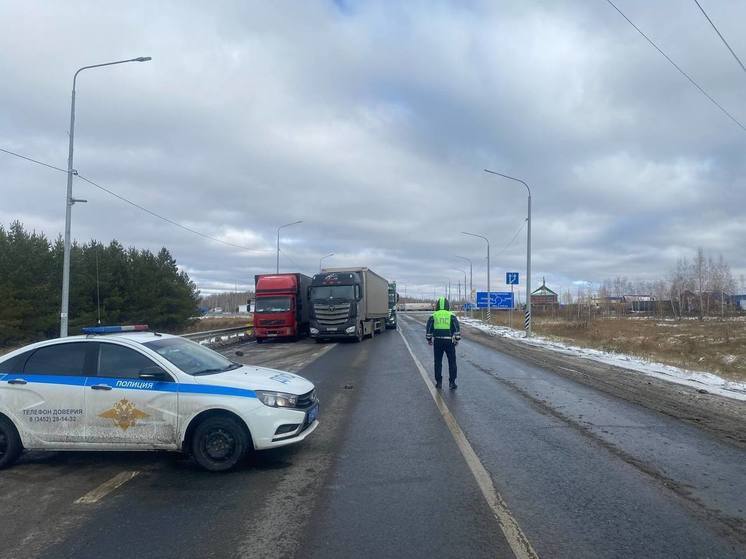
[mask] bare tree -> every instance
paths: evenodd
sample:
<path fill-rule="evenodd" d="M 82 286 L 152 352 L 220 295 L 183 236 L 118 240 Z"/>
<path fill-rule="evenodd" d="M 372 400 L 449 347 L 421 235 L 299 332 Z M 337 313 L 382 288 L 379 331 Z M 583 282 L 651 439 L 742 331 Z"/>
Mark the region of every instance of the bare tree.
<path fill-rule="evenodd" d="M 703 248 L 699 247 L 697 251 L 697 255 L 693 264 L 693 270 L 697 288 L 699 303 L 698 316 L 699 320 L 703 320 L 703 293 L 707 284 L 708 274 L 708 263 L 705 257 Z"/>

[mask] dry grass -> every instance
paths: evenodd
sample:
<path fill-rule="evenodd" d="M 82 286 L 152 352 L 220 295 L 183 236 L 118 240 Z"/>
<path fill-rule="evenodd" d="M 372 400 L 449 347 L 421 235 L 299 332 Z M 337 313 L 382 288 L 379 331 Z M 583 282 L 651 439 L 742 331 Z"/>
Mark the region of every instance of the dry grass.
<path fill-rule="evenodd" d="M 715 320 L 664 320 L 652 318 L 604 318 L 594 319 L 590 322 L 536 317 L 533 322 L 533 329 L 535 333 L 580 346 L 643 357 L 650 360 L 673 365 L 688 369 L 718 373 L 726 378 L 746 381 L 746 321 L 737 319 Z M 497 313 L 492 323 L 508 326 L 508 313 Z M 516 312 L 513 316 L 513 328 L 518 327 L 522 316 Z"/>
<path fill-rule="evenodd" d="M 191 333 L 208 331 L 253 324 L 253 319 L 249 316 L 244 317 L 209 317 L 197 320 L 196 320 L 181 333 Z"/>

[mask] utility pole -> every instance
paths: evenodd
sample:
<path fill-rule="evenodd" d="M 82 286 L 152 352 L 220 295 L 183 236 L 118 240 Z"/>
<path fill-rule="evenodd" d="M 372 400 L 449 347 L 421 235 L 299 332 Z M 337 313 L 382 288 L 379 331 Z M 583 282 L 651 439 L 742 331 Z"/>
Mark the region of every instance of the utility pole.
<path fill-rule="evenodd" d="M 469 292 L 467 297 L 465 297 L 470 303 L 472 302 L 471 298 L 473 293 L 473 271 L 472 260 L 468 258 L 461 256 L 457 256 L 455 257 L 467 261 L 469 264 Z M 466 281 L 464 290 L 466 294 Z"/>
<path fill-rule="evenodd" d="M 491 319 L 491 303 L 490 276 L 490 243 L 488 238 L 484 236 L 477 234 L 466 232 L 461 233 L 466 235 L 480 238 L 487 242 L 487 317 L 488 323 Z"/>
<path fill-rule="evenodd" d="M 321 272 L 322 268 L 322 262 L 323 260 L 332 256 L 334 256 L 334 253 L 330 253 L 320 258 L 319 263 L 319 272 Z"/>
<path fill-rule="evenodd" d="M 77 174 L 73 166 L 76 87 L 76 81 L 79 73 L 84 70 L 132 62 L 145 62 L 150 61 L 152 57 L 138 57 L 136 58 L 80 67 L 74 74 L 71 101 L 67 179 L 65 226 L 63 261 L 63 278 L 60 317 L 60 337 L 68 337 L 69 306 L 70 263 L 71 245 L 71 207 L 78 202 L 86 202 L 86 200 L 73 198 L 72 189 L 73 175 Z"/>
<path fill-rule="evenodd" d="M 276 274 L 279 274 L 279 265 L 280 243 L 280 230 L 287 227 L 298 224 L 302 223 L 302 219 L 294 222 L 282 225 L 277 228 L 277 236 L 276 259 Z"/>
<path fill-rule="evenodd" d="M 526 294 L 526 306 L 525 321 L 526 337 L 532 336 L 531 311 L 531 211 L 532 199 L 530 187 L 527 183 L 520 179 L 490 170 L 484 169 L 485 172 L 515 181 L 523 184 L 526 188 L 528 193 L 527 208 L 527 261 Z"/>

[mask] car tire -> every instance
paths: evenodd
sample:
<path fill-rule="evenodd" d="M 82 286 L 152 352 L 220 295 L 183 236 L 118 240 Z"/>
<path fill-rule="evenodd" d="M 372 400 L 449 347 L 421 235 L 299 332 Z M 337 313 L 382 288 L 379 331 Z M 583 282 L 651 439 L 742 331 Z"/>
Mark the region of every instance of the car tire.
<path fill-rule="evenodd" d="M 20 455 L 23 449 L 20 438 L 13 424 L 7 419 L 0 417 L 0 470 L 10 466 L 15 462 Z"/>
<path fill-rule="evenodd" d="M 250 438 L 244 425 L 236 418 L 226 415 L 211 416 L 200 423 L 195 430 L 192 440 L 191 448 L 194 459 L 204 469 L 214 472 L 221 472 L 230 470 L 240 463 L 250 449 Z"/>

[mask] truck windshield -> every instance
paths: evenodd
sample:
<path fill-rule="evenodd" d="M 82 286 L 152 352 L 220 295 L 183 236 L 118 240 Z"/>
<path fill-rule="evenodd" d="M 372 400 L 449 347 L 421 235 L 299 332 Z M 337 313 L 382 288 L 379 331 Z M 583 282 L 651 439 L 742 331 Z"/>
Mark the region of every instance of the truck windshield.
<path fill-rule="evenodd" d="M 291 298 L 286 296 L 281 297 L 257 297 L 255 304 L 255 313 L 267 313 L 286 312 L 291 310 Z"/>
<path fill-rule="evenodd" d="M 314 286 L 311 290 L 311 300 L 320 300 L 332 298 L 350 300 L 354 299 L 354 286 L 350 285 L 335 285 L 331 286 Z"/>

